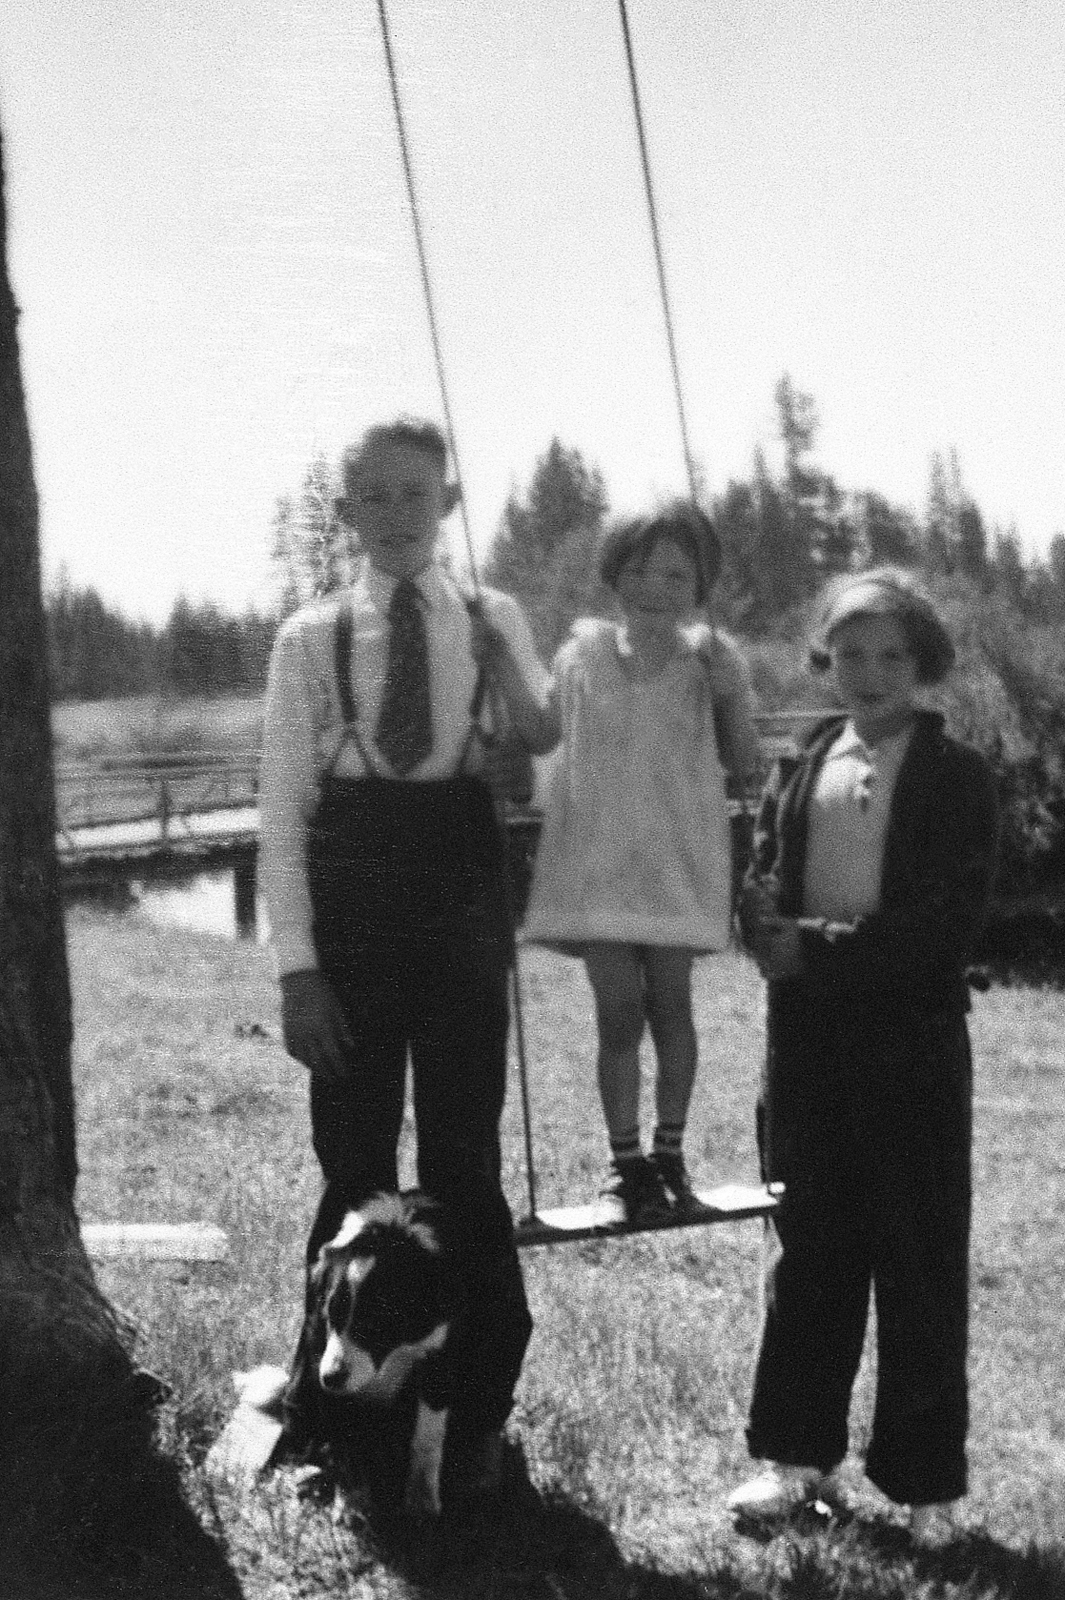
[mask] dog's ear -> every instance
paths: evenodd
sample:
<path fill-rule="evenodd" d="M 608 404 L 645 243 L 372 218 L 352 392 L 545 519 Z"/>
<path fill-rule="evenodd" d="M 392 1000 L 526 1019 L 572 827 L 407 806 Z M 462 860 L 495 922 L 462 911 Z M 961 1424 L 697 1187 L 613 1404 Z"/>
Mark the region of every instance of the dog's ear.
<path fill-rule="evenodd" d="M 307 1268 L 308 1283 L 311 1291 L 314 1304 L 320 1311 L 324 1297 L 325 1286 L 329 1276 L 332 1260 L 330 1253 L 330 1245 L 322 1245 L 316 1261 Z"/>
<path fill-rule="evenodd" d="M 309 1360 L 316 1362 L 324 1350 L 327 1338 L 327 1327 L 325 1311 L 324 1275 L 317 1264 L 308 1271 L 308 1282 L 312 1291 L 308 1296 L 308 1304 L 296 1359 L 296 1366 L 301 1368 Z"/>

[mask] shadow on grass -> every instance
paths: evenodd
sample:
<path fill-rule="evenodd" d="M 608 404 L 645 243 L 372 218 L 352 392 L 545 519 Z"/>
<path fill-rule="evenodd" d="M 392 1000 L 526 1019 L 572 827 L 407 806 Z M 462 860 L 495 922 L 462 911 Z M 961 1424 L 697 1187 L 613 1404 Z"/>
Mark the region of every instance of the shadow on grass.
<path fill-rule="evenodd" d="M 985 1535 L 973 1534 L 940 1551 L 916 1552 L 913 1563 L 914 1571 L 922 1582 L 949 1592 L 949 1586 L 956 1585 L 960 1593 L 1010 1597 L 1014 1600 L 1060 1600 L 1065 1593 L 1065 1546 L 1041 1547 L 1032 1545 L 1022 1552 L 1005 1546 Z"/>
<path fill-rule="evenodd" d="M 737 1541 L 755 1553 L 755 1561 L 743 1563 L 743 1578 L 730 1553 L 717 1569 L 702 1572 L 691 1587 L 647 1591 L 656 1600 L 689 1600 L 690 1596 L 728 1600 L 837 1600 L 842 1594 L 857 1600 L 945 1600 L 979 1595 L 982 1600 L 1060 1600 L 1065 1593 L 1065 1548 L 1057 1546 L 1013 1549 L 980 1532 L 964 1532 L 937 1548 L 916 1548 L 906 1527 L 838 1508 L 828 1516 L 807 1508 L 784 1524 L 746 1530 Z"/>
<path fill-rule="evenodd" d="M 538 1491 L 527 1479 L 520 1450 L 513 1452 L 506 1493 L 497 1504 L 471 1509 L 444 1527 L 432 1555 L 386 1539 L 376 1544 L 375 1560 L 425 1600 L 666 1600 L 840 1600 L 936 1600 L 980 1594 L 982 1600 L 1060 1600 L 1065 1593 L 1065 1549 L 1011 1549 L 984 1535 L 970 1534 L 939 1550 L 917 1550 L 903 1527 L 845 1513 L 800 1518 L 760 1540 L 726 1532 L 703 1567 L 682 1572 L 665 1570 L 649 1555 L 623 1556 L 600 1509 L 586 1500 L 580 1503 L 558 1491 Z"/>
<path fill-rule="evenodd" d="M 520 1462 L 520 1476 L 512 1469 L 504 1492 L 497 1499 L 451 1507 L 432 1537 L 398 1520 L 357 1517 L 348 1530 L 359 1554 L 346 1565 L 363 1576 L 384 1569 L 398 1587 L 387 1588 L 388 1595 L 417 1595 L 420 1600 L 618 1600 L 657 1595 L 705 1599 L 706 1590 L 671 1578 L 663 1588 L 655 1570 L 623 1559 L 603 1517 L 587 1504 L 579 1504 L 557 1491 L 539 1492 L 529 1481 Z"/>

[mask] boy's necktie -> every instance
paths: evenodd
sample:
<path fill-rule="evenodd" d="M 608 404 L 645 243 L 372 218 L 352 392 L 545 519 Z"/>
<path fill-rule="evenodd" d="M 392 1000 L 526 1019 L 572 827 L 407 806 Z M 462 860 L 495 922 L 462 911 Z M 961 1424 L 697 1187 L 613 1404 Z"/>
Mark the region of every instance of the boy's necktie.
<path fill-rule="evenodd" d="M 433 745 L 432 712 L 429 672 L 428 643 L 419 590 L 412 579 L 402 579 L 395 587 L 389 609 L 390 626 L 386 678 L 375 734 L 375 742 L 393 769 L 404 776 L 429 755 Z"/>

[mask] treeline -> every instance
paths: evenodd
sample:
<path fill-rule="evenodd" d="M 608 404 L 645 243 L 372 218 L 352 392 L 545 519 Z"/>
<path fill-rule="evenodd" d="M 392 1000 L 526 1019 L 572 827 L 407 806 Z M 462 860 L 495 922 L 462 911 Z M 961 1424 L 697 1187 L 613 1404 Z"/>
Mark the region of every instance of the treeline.
<path fill-rule="evenodd" d="M 965 485 L 956 452 L 932 454 L 926 504 L 917 512 L 870 489 L 846 490 L 816 459 L 818 423 L 815 402 L 785 375 L 774 390 L 779 435 L 771 466 L 767 451 L 754 452 L 751 472 L 716 496 L 699 496 L 714 520 L 723 548 L 723 569 L 714 599 L 715 617 L 744 641 L 763 709 L 786 709 L 817 704 L 826 691 L 806 670 L 804 642 L 817 594 L 833 575 L 887 562 L 918 570 L 944 608 L 959 649 L 959 666 L 939 698 L 953 728 L 988 754 L 998 774 L 1005 815 L 1000 891 L 1009 898 L 1065 888 L 1065 534 L 1054 537 L 1044 558 L 1026 557 L 1015 527 L 989 527 Z M 484 565 L 484 578 L 520 597 L 543 657 L 549 660 L 576 616 L 609 610 L 611 598 L 598 583 L 595 552 L 613 517 L 602 472 L 556 438 L 536 462 L 526 488 L 509 496 Z M 299 493 L 277 502 L 273 552 L 287 607 L 337 587 L 350 569 L 349 537 L 332 513 L 335 484 L 329 463 L 320 456 L 309 466 Z"/>
<path fill-rule="evenodd" d="M 832 575 L 886 562 L 920 569 L 930 582 L 967 585 L 980 596 L 997 596 L 1023 620 L 1048 625 L 1065 621 L 1065 534 L 1054 537 L 1045 560 L 1026 558 L 1015 527 L 990 529 L 965 486 L 956 452 L 932 454 L 926 507 L 921 514 L 894 504 L 873 490 L 847 491 L 814 458 L 818 421 L 813 400 L 784 376 L 776 388 L 781 466 L 774 473 L 763 450 L 755 451 L 750 477 L 731 481 L 719 497 L 703 497 L 723 545 L 723 567 L 714 605 L 722 622 L 750 640 L 793 638 L 805 625 L 813 598 Z M 508 500 L 490 552 L 485 576 L 523 597 L 542 648 L 553 651 L 575 615 L 600 609 L 610 600 L 599 592 L 594 551 L 611 515 L 602 475 L 556 439 L 537 462 L 526 491 Z"/>
<path fill-rule="evenodd" d="M 749 478 L 731 482 L 717 499 L 704 498 L 723 544 L 723 568 L 715 599 L 715 617 L 744 640 L 763 709 L 793 709 L 823 703 L 824 686 L 806 671 L 805 642 L 819 592 L 832 576 L 886 562 L 918 571 L 944 611 L 958 648 L 958 668 L 937 698 L 956 732 L 986 752 L 998 775 L 1004 818 L 999 890 L 1005 900 L 1051 895 L 1056 904 L 1065 886 L 1065 535 L 1055 535 L 1044 558 L 1026 557 L 1015 528 L 989 528 L 965 485 L 956 453 L 931 457 L 927 502 L 921 513 L 897 506 L 873 491 L 847 492 L 815 460 L 817 421 L 813 400 L 784 377 L 775 391 L 781 447 L 776 472 L 758 451 Z M 526 492 L 510 497 L 492 548 L 485 576 L 522 597 L 542 651 L 550 656 L 577 614 L 606 611 L 611 601 L 598 582 L 595 549 L 611 517 L 602 476 L 556 439 L 537 462 Z"/>
<path fill-rule="evenodd" d="M 724 562 L 715 602 L 720 620 L 748 639 L 763 640 L 794 636 L 803 626 L 812 598 L 831 575 L 889 561 L 920 569 L 931 582 L 970 586 L 975 595 L 996 597 L 1027 623 L 1056 626 L 1065 621 L 1065 532 L 1055 536 L 1044 559 L 1026 557 L 1015 526 L 990 528 L 965 485 L 956 451 L 932 454 L 926 505 L 921 511 L 899 506 L 872 489 L 846 490 L 816 459 L 818 420 L 814 401 L 785 375 L 776 387 L 780 466 L 774 471 L 763 450 L 755 451 L 750 476 L 730 481 L 722 495 L 701 495 L 722 540 Z M 602 472 L 556 438 L 535 463 L 527 488 L 508 497 L 484 566 L 484 578 L 521 596 L 542 651 L 550 656 L 576 615 L 601 609 L 609 601 L 599 591 L 595 573 L 597 543 L 613 517 Z M 309 465 L 299 491 L 276 502 L 272 549 L 283 614 L 308 598 L 329 592 L 347 579 L 351 569 L 350 534 L 334 516 L 335 476 L 329 460 L 319 454 Z"/>
<path fill-rule="evenodd" d="M 56 700 L 87 700 L 152 693 L 192 696 L 257 691 L 263 687 L 277 620 L 249 609 L 240 617 L 229 615 L 212 602 L 193 604 L 183 597 L 177 600 L 166 623 L 160 627 L 129 621 L 121 612 L 107 605 L 93 588 L 75 589 L 64 570 L 46 592 L 45 603 L 52 692 Z"/>
<path fill-rule="evenodd" d="M 715 600 L 715 616 L 747 645 L 762 709 L 792 709 L 823 703 L 824 686 L 807 672 L 804 644 L 820 590 L 836 574 L 890 562 L 918 572 L 943 609 L 958 648 L 958 667 L 936 698 L 956 732 L 986 752 L 998 775 L 1004 815 L 999 891 L 1005 901 L 1048 896 L 1056 906 L 1065 887 L 1065 535 L 1053 537 L 1045 558 L 1026 557 L 1015 528 L 989 528 L 964 482 L 956 453 L 932 455 L 926 507 L 919 514 L 872 491 L 846 492 L 814 459 L 817 421 L 813 400 L 784 377 L 776 389 L 782 463 L 774 473 L 762 452 L 756 453 L 750 478 L 730 482 L 723 494 L 706 502 L 723 544 L 723 568 Z M 596 548 L 610 516 L 603 480 L 580 456 L 555 440 L 537 463 L 527 490 L 507 502 L 485 576 L 522 597 L 543 652 L 549 655 L 564 636 L 574 616 L 610 608 L 596 573 Z"/>
<path fill-rule="evenodd" d="M 956 452 L 936 453 L 931 458 L 926 504 L 919 510 L 898 506 L 872 489 L 846 490 L 816 459 L 818 420 L 813 399 L 784 375 L 777 386 L 778 449 L 754 453 L 750 475 L 731 481 L 719 496 L 702 495 L 723 545 L 723 569 L 714 600 L 716 618 L 741 638 L 749 653 L 761 702 L 766 710 L 810 704 L 822 691 L 805 670 L 803 642 L 816 595 L 832 575 L 890 561 L 919 571 L 942 604 L 959 646 L 959 665 L 941 699 L 953 727 L 988 753 L 997 768 L 1006 811 L 1002 878 L 1012 894 L 1039 890 L 1050 880 L 1065 886 L 1065 534 L 1056 535 L 1043 558 L 1025 555 L 1015 527 L 989 527 L 965 484 Z M 200 694 L 261 688 L 278 619 L 251 611 L 236 619 L 209 602 L 194 606 L 182 598 L 161 630 L 127 622 L 92 591 L 76 591 L 62 575 L 47 597 L 53 680 L 57 696 L 86 698 L 153 691 Z M 484 565 L 484 577 L 521 598 L 543 657 L 550 659 L 576 615 L 606 611 L 611 601 L 598 584 L 595 559 L 599 540 L 614 518 L 603 476 L 579 451 L 554 439 L 535 463 L 527 487 L 509 496 Z M 272 547 L 279 616 L 345 582 L 351 570 L 350 534 L 335 520 L 333 466 L 321 455 L 310 463 L 298 492 L 278 500 Z"/>

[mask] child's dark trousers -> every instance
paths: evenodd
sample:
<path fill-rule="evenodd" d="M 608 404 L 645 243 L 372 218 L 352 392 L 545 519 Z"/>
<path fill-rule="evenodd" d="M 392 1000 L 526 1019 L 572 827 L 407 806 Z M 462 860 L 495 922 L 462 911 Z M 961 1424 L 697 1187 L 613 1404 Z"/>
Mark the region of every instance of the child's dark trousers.
<path fill-rule="evenodd" d="M 748 1432 L 752 1456 L 830 1470 L 847 1451 L 849 1404 L 862 1350 L 872 1288 L 876 1311 L 877 1355 L 876 1402 L 866 1462 L 867 1475 L 890 1498 L 910 1505 L 953 1500 L 966 1490 L 968 1249 L 971 1205 L 971 1060 L 965 1016 L 957 1012 L 902 1015 L 899 1010 L 826 1009 L 827 998 L 800 981 L 777 985 L 770 1011 L 767 1089 L 761 1108 L 760 1140 L 764 1172 L 787 1185 L 768 1277 L 767 1315 L 758 1359 Z M 774 1050 L 774 1034 L 786 1041 L 786 1050 Z"/>
<path fill-rule="evenodd" d="M 508 1415 L 532 1326 L 507 1203 L 502 1192 L 499 1129 L 505 1096 L 510 945 L 505 915 L 502 842 L 487 789 L 475 780 L 460 777 L 423 784 L 382 780 L 336 780 L 327 787 L 312 831 L 309 866 L 319 962 L 343 1008 L 353 1040 L 348 1073 L 339 1084 L 313 1076 L 310 1099 L 313 1143 L 326 1183 L 306 1251 L 311 1264 L 346 1212 L 379 1190 L 395 1190 L 408 1060 L 411 1068 L 419 1186 L 446 1207 L 447 1231 L 466 1293 L 465 1337 L 456 1358 L 455 1432 L 473 1437 L 500 1428 Z M 307 1388 L 289 1404 L 314 1403 Z"/>

